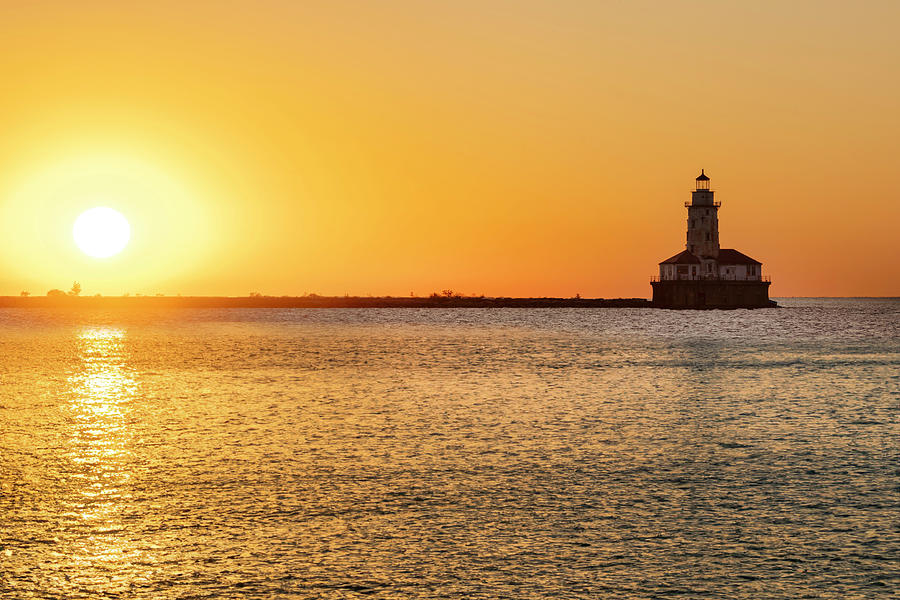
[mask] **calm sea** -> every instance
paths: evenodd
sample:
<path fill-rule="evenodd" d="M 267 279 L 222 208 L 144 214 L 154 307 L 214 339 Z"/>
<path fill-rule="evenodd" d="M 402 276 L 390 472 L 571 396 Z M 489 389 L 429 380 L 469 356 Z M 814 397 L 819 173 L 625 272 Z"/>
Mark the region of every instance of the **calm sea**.
<path fill-rule="evenodd" d="M 900 300 L 784 300 L 782 310 L 690 312 L 631 309 L 187 310 L 150 314 L 0 310 L 0 597 L 7 598 L 624 598 L 896 598 L 900 587 Z"/>

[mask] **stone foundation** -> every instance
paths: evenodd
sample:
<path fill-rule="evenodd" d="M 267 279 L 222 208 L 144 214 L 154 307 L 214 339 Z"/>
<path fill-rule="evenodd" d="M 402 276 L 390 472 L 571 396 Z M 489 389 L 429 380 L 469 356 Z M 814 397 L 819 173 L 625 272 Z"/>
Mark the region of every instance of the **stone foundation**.
<path fill-rule="evenodd" d="M 658 308 L 681 309 L 726 309 L 749 308 L 769 308 L 778 305 L 768 298 L 768 289 L 771 283 L 767 281 L 697 280 L 665 280 L 651 282 L 653 293 L 652 305 Z"/>

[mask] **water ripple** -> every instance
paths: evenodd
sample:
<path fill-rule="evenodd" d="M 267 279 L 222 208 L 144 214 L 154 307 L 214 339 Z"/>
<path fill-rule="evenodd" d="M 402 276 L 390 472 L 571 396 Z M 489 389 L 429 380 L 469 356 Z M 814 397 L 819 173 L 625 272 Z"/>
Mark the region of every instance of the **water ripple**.
<path fill-rule="evenodd" d="M 900 506 L 899 303 L 895 300 L 786 300 L 784 310 L 689 312 L 630 309 L 528 310 L 187 310 L 145 314 L 0 311 L 0 423 L 0 596 L 56 598 L 569 598 L 890 598 L 900 586 Z"/>

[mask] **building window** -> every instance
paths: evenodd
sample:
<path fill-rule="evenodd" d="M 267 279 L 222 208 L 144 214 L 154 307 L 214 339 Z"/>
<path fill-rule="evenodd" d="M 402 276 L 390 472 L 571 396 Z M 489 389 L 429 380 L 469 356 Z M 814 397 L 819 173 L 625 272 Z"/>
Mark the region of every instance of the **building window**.
<path fill-rule="evenodd" d="M 706 234 L 706 240 L 709 241 L 710 239 L 710 234 L 708 231 Z"/>

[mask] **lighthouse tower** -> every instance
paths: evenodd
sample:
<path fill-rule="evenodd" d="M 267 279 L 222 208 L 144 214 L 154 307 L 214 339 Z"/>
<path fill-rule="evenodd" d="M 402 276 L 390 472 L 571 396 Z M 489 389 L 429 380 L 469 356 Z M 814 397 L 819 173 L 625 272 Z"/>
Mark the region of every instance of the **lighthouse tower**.
<path fill-rule="evenodd" d="M 692 193 L 692 201 L 684 203 L 688 210 L 686 250 L 699 258 L 704 263 L 710 263 L 718 257 L 720 248 L 719 244 L 717 211 L 721 203 L 714 200 L 714 193 L 710 188 L 710 180 L 702 169 L 700 174 L 696 179 L 696 188 Z M 702 272 L 708 271 L 706 264 L 703 264 Z"/>
<path fill-rule="evenodd" d="M 720 248 L 718 226 L 718 209 L 721 203 L 714 200 L 714 192 L 710 190 L 710 178 L 701 171 L 690 201 L 684 203 L 687 210 L 687 230 L 685 250 L 659 263 L 659 276 L 651 280 L 654 306 L 665 308 L 754 308 L 776 306 L 768 297 L 769 279 L 762 276 L 762 263 L 734 249 Z"/>

